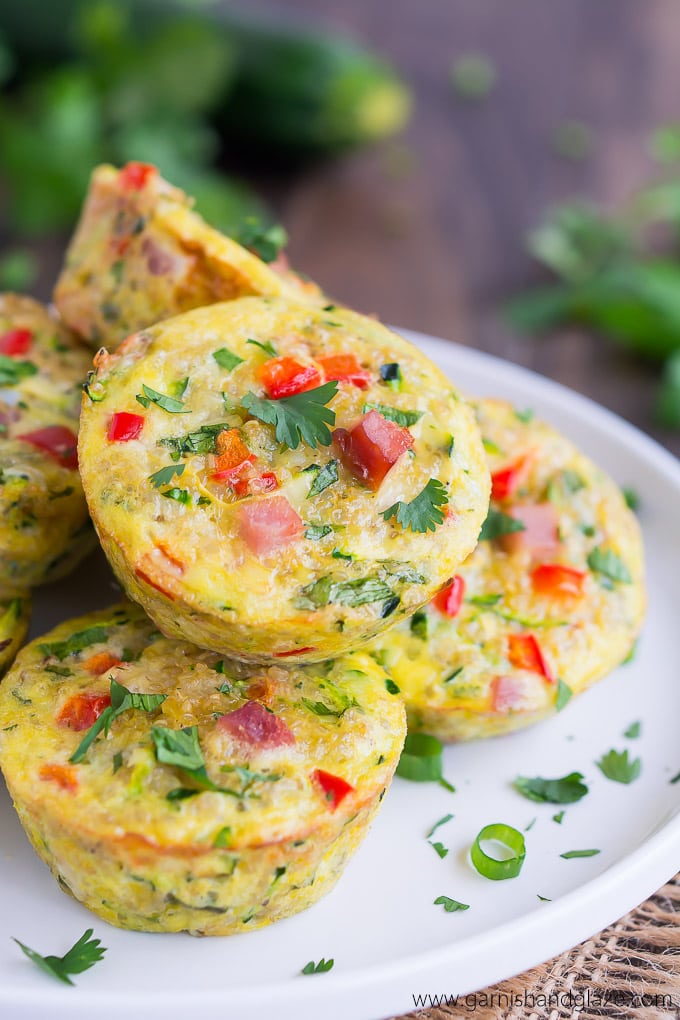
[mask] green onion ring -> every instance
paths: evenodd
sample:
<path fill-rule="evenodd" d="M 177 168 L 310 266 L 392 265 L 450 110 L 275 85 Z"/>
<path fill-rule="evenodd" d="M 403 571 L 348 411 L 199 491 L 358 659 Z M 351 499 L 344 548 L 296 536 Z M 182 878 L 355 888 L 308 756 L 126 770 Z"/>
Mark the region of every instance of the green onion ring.
<path fill-rule="evenodd" d="M 523 835 L 516 829 L 504 823 L 493 823 L 486 826 L 479 832 L 470 849 L 471 860 L 476 870 L 486 878 L 494 880 L 502 880 L 516 877 L 520 873 L 526 854 L 525 841 Z M 500 843 L 513 853 L 513 856 L 505 860 L 499 860 L 486 854 L 481 847 L 481 841 L 494 840 Z"/>

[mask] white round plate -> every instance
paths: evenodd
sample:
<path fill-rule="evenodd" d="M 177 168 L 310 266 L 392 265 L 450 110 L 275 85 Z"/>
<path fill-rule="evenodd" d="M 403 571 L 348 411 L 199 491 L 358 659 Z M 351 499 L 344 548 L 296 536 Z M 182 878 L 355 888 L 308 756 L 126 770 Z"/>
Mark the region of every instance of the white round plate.
<path fill-rule="evenodd" d="M 679 528 L 680 466 L 668 453 L 629 425 L 580 396 L 523 369 L 451 343 L 411 334 L 461 388 L 472 394 L 506 396 L 522 408 L 530 407 L 563 431 L 621 482 L 639 491 L 648 562 L 649 612 L 636 658 L 553 719 L 532 730 L 486 742 L 448 748 L 444 772 L 458 791 L 396 779 L 369 837 L 330 896 L 304 913 L 261 931 L 225 939 L 131 933 L 111 928 L 62 893 L 29 847 L 5 793 L 0 798 L 0 1014 L 7 1020 L 118 1020 L 124 1015 L 152 1020 L 257 1020 L 266 1015 L 282 1020 L 372 1020 L 430 1005 L 429 996 L 466 994 L 542 962 L 596 932 L 650 895 L 680 867 L 680 785 L 669 782 L 680 769 L 677 723 L 680 713 L 676 636 L 680 586 Z M 108 604 L 116 598 L 110 575 L 96 557 L 67 582 L 37 594 L 34 633 L 41 633 L 60 619 Z M 523 830 L 537 819 L 526 835 L 527 857 L 520 877 L 497 883 L 478 876 L 467 860 L 468 847 L 483 824 L 501 821 Z M 64 987 L 37 970 L 10 940 L 13 935 L 44 954 L 62 954 L 91 925 L 108 950 L 104 961 L 76 978 L 77 988 Z M 575 770 L 585 773 L 591 792 L 579 803 L 567 807 L 562 825 L 551 820 L 558 808 L 524 800 L 510 785 L 517 774 L 556 777 Z M 643 761 L 640 779 L 627 786 L 606 780 L 594 763 L 609 749 L 626 747 Z M 436 836 L 451 852 L 441 860 L 424 836 L 435 821 L 449 812 L 456 816 Z M 322 957 L 335 959 L 332 972 L 301 977 L 301 967 Z M 469 904 L 468 911 L 448 913 L 432 902 L 442 894 Z M 602 852 L 586 859 L 561 859 L 562 852 L 594 848 Z M 641 737 L 627 740 L 622 732 L 640 719 Z"/>

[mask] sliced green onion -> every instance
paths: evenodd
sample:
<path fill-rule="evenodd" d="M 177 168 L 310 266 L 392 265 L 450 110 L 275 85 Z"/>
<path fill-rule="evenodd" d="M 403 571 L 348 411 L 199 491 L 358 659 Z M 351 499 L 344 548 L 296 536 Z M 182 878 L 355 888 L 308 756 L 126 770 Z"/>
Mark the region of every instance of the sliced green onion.
<path fill-rule="evenodd" d="M 451 792 L 455 792 L 455 788 L 442 777 L 442 743 L 436 738 L 427 734 L 415 733 L 409 733 L 406 738 L 404 746 L 396 772 L 401 777 L 411 781 L 420 782 L 438 782 Z"/>
<path fill-rule="evenodd" d="M 516 829 L 503 823 L 493 823 L 486 826 L 479 832 L 472 845 L 470 851 L 471 860 L 476 870 L 483 876 L 493 880 L 502 880 L 516 877 L 520 873 L 526 854 L 524 836 Z M 510 850 L 513 855 L 503 860 L 488 855 L 482 848 L 481 842 L 494 840 Z"/>

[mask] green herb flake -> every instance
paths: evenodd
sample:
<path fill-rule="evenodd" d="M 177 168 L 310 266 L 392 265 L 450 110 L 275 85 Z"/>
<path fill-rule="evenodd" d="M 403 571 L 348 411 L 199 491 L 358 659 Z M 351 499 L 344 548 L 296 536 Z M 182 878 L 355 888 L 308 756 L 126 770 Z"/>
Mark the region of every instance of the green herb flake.
<path fill-rule="evenodd" d="M 44 667 L 45 671 L 53 674 L 61 678 L 65 678 L 73 675 L 73 671 L 67 667 L 62 667 L 55 665 L 49 665 L 49 664 Z"/>
<path fill-rule="evenodd" d="M 423 641 L 427 639 L 428 633 L 428 618 L 427 613 L 423 610 L 417 610 L 415 614 L 411 617 L 410 624 L 410 631 L 413 636 L 418 638 Z"/>
<path fill-rule="evenodd" d="M 313 525 L 309 524 L 306 528 L 304 535 L 305 538 L 316 541 L 332 533 L 333 529 L 330 525 Z"/>
<path fill-rule="evenodd" d="M 232 829 L 228 826 L 224 826 L 217 833 L 213 841 L 213 848 L 227 848 L 231 846 L 232 840 Z"/>
<path fill-rule="evenodd" d="M 337 395 L 338 385 L 337 381 L 331 381 L 320 386 L 289 397 L 273 400 L 258 397 L 250 391 L 242 398 L 242 404 L 251 415 L 267 424 L 274 425 L 277 440 L 292 449 L 297 449 L 301 441 L 313 448 L 331 445 L 332 435 L 328 427 L 335 424 L 335 412 L 325 406 Z"/>
<path fill-rule="evenodd" d="M 632 583 L 632 578 L 627 566 L 623 561 L 613 550 L 596 547 L 588 554 L 587 563 L 591 570 L 615 582 L 626 583 Z"/>
<path fill-rule="evenodd" d="M 636 490 L 631 487 L 625 487 L 621 490 L 626 504 L 629 509 L 634 512 L 638 511 L 640 507 L 640 498 Z"/>
<path fill-rule="evenodd" d="M 278 352 L 272 343 L 268 341 L 262 342 L 255 339 L 249 338 L 246 343 L 257 347 L 272 358 L 278 357 Z"/>
<path fill-rule="evenodd" d="M 280 224 L 265 225 L 256 217 L 250 216 L 235 230 L 234 235 L 237 242 L 254 253 L 263 261 L 267 263 L 273 262 L 288 243 L 288 237 L 285 228 Z"/>
<path fill-rule="evenodd" d="M 0 387 L 8 387 L 18 385 L 21 380 L 35 375 L 38 370 L 35 364 L 27 360 L 21 361 L 8 355 L 0 354 Z"/>
<path fill-rule="evenodd" d="M 396 683 L 389 677 L 385 679 L 385 686 L 389 694 L 396 695 L 400 694 L 400 689 Z"/>
<path fill-rule="evenodd" d="M 383 417 L 402 427 L 410 427 L 417 423 L 423 416 L 424 412 L 404 410 L 379 403 L 364 403 L 363 408 L 364 414 L 372 410 L 376 410 Z"/>
<path fill-rule="evenodd" d="M 177 459 L 184 454 L 207 454 L 215 452 L 216 437 L 225 430 L 229 430 L 232 426 L 227 423 L 217 423 L 201 426 L 198 430 L 181 436 L 162 438 L 157 445 L 169 448 L 172 452 L 173 457 Z"/>
<path fill-rule="evenodd" d="M 446 857 L 449 853 L 449 849 L 444 846 L 441 842 L 436 842 L 428 841 L 430 846 L 435 850 L 438 856 L 442 859 Z"/>
<path fill-rule="evenodd" d="M 514 415 L 516 419 L 525 424 L 528 424 L 532 422 L 535 416 L 534 409 L 528 408 L 523 410 L 515 409 L 514 411 Z"/>
<path fill-rule="evenodd" d="M 638 778 L 641 772 L 642 765 L 640 757 L 629 761 L 628 748 L 621 752 L 612 749 L 604 755 L 596 764 L 605 777 L 613 781 L 623 784 L 628 785 Z"/>
<path fill-rule="evenodd" d="M 425 838 L 429 841 L 438 828 L 446 824 L 454 818 L 454 814 L 448 813 L 436 822 L 434 824 L 426 834 Z"/>
<path fill-rule="evenodd" d="M 191 505 L 193 501 L 190 493 L 188 490 L 176 487 L 174 487 L 159 493 L 164 497 L 180 503 L 186 506 Z"/>
<path fill-rule="evenodd" d="M 525 797 L 536 802 L 559 804 L 567 804 L 576 802 L 583 798 L 588 792 L 588 787 L 583 781 L 583 775 L 578 772 L 573 772 L 559 779 L 546 779 L 539 777 L 531 778 L 518 776 L 513 783 L 514 788 Z"/>
<path fill-rule="evenodd" d="M 409 528 L 413 533 L 425 533 L 429 531 L 435 531 L 437 527 L 443 523 L 445 515 L 442 509 L 448 505 L 449 497 L 444 485 L 437 479 L 431 478 L 415 499 L 409 502 L 398 501 L 382 513 L 383 518 L 387 521 L 394 517 L 401 526 L 405 529 Z"/>
<path fill-rule="evenodd" d="M 117 773 L 122 766 L 123 762 L 123 757 L 122 752 L 117 752 L 113 755 L 112 764 L 112 771 L 114 775 Z"/>
<path fill-rule="evenodd" d="M 311 498 L 318 495 L 331 485 L 338 481 L 338 460 L 330 460 L 319 470 L 310 487 L 307 498 Z"/>
<path fill-rule="evenodd" d="M 155 390 L 143 383 L 142 388 L 143 394 L 137 394 L 136 400 L 147 409 L 152 402 L 168 413 L 177 414 L 185 414 L 191 412 L 185 409 L 184 402 Z"/>
<path fill-rule="evenodd" d="M 112 722 L 125 712 L 131 710 L 150 712 L 156 711 L 165 700 L 167 696 L 163 694 L 143 694 L 130 691 L 111 677 L 110 684 L 110 704 L 102 713 L 88 730 L 73 754 L 69 757 L 69 762 L 75 764 L 83 762 L 91 745 L 102 731 L 108 733 Z"/>
<path fill-rule="evenodd" d="M 223 347 L 212 352 L 212 356 L 218 366 L 230 372 L 238 365 L 244 362 L 244 359 L 240 357 L 225 347 Z"/>
<path fill-rule="evenodd" d="M 301 974 L 306 975 L 325 973 L 331 970 L 334 965 L 334 958 L 327 959 L 321 958 L 318 962 L 310 961 L 301 969 Z"/>
<path fill-rule="evenodd" d="M 490 508 L 487 516 L 482 526 L 479 536 L 479 541 L 491 541 L 508 534 L 525 530 L 524 524 L 505 512 Z"/>
<path fill-rule="evenodd" d="M 559 855 L 563 859 L 588 858 L 600 854 L 602 850 L 596 849 L 584 849 L 582 850 L 570 850 Z"/>
<path fill-rule="evenodd" d="M 563 810 L 552 816 L 552 821 L 558 824 L 562 824 L 565 815 L 565 811 Z"/>
<path fill-rule="evenodd" d="M 546 902 L 552 902 L 552 899 L 541 895 L 542 894 L 537 894 L 537 899 L 538 897 L 539 901 Z"/>
<path fill-rule="evenodd" d="M 672 777 L 669 781 L 670 784 L 673 785 L 680 781 L 680 772 L 677 773 L 677 774 Z"/>
<path fill-rule="evenodd" d="M 149 476 L 149 480 L 155 488 L 159 488 L 165 485 L 169 485 L 175 477 L 179 478 L 184 472 L 186 465 L 183 463 L 177 463 L 162 468 L 153 473 Z"/>
<path fill-rule="evenodd" d="M 302 588 L 300 597 L 296 601 L 296 607 L 302 609 L 310 609 L 321 608 L 330 604 L 338 604 L 350 606 L 358 606 L 390 599 L 394 594 L 391 588 L 382 580 L 376 577 L 359 578 L 351 581 L 336 581 L 327 576 Z"/>
<path fill-rule="evenodd" d="M 637 739 L 641 734 L 642 723 L 639 720 L 634 722 L 624 731 L 623 736 L 629 739 Z"/>
<path fill-rule="evenodd" d="M 439 905 L 443 906 L 445 911 L 450 913 L 451 912 L 464 911 L 469 909 L 469 905 L 444 895 L 440 895 L 433 901 L 434 905 Z"/>
<path fill-rule="evenodd" d="M 68 985 L 74 985 L 70 975 L 81 974 L 102 960 L 107 949 L 101 945 L 100 939 L 93 937 L 93 929 L 88 929 L 74 945 L 63 956 L 59 957 L 53 955 L 43 956 L 15 938 L 13 939 L 21 949 L 24 954 L 37 966 L 46 973 Z"/>
<path fill-rule="evenodd" d="M 48 643 L 42 643 L 38 645 L 40 652 L 45 656 L 55 657 L 61 661 L 67 657 L 77 653 L 94 644 L 104 643 L 108 637 L 108 629 L 101 626 L 94 626 L 75 633 L 71 637 L 64 641 Z"/>
<path fill-rule="evenodd" d="M 562 711 L 573 696 L 573 692 L 569 685 L 560 678 L 558 678 L 557 685 L 555 706 L 557 712 Z"/>
<path fill-rule="evenodd" d="M 403 378 L 399 363 L 387 363 L 380 366 L 379 372 L 382 380 L 392 389 L 396 391 L 401 390 Z"/>

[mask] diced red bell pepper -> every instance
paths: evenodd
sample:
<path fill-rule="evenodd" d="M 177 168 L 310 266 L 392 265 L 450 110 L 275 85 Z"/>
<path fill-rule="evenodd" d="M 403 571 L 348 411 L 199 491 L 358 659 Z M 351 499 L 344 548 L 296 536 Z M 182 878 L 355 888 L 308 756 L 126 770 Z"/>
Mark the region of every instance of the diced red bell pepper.
<path fill-rule="evenodd" d="M 283 719 L 267 709 L 260 701 L 248 701 L 237 709 L 220 717 L 217 721 L 217 727 L 220 731 L 225 732 L 241 743 L 263 749 L 277 748 L 283 746 L 295 744 L 295 735 Z"/>
<path fill-rule="evenodd" d="M 157 173 L 157 168 L 151 164 L 133 161 L 126 164 L 119 172 L 119 181 L 121 188 L 125 191 L 131 191 L 140 190 L 147 184 L 151 177 Z"/>
<path fill-rule="evenodd" d="M 288 356 L 272 358 L 260 366 L 257 372 L 258 379 L 262 383 L 269 398 L 274 399 L 279 399 L 292 396 L 311 389 L 320 385 L 323 379 L 320 372 L 314 365 L 305 365 L 293 358 Z"/>
<path fill-rule="evenodd" d="M 502 501 L 511 497 L 524 481 L 528 473 L 532 458 L 529 454 L 524 454 L 507 466 L 491 474 L 492 485 L 491 500 Z"/>
<path fill-rule="evenodd" d="M 75 767 L 69 765 L 53 764 L 45 764 L 40 767 L 38 775 L 41 780 L 54 782 L 62 789 L 68 792 L 75 792 L 78 788 L 78 780 Z"/>
<path fill-rule="evenodd" d="M 372 374 L 361 366 L 355 353 L 339 354 L 322 357 L 317 359 L 323 370 L 326 381 L 336 381 L 349 383 L 361 389 L 366 389 L 372 378 Z"/>
<path fill-rule="evenodd" d="M 255 555 L 265 555 L 289 543 L 303 534 L 304 524 L 285 496 L 279 495 L 240 505 L 240 519 L 239 526 L 241 537 Z"/>
<path fill-rule="evenodd" d="M 312 774 L 312 779 L 319 785 L 331 811 L 335 811 L 341 802 L 349 793 L 354 792 L 354 787 L 342 778 L 320 769 L 315 769 Z"/>
<path fill-rule="evenodd" d="M 57 723 L 61 726 L 77 731 L 88 730 L 111 703 L 109 694 L 86 692 L 82 692 L 71 697 L 61 708 L 56 718 Z"/>
<path fill-rule="evenodd" d="M 27 353 L 31 346 L 33 338 L 33 334 L 30 330 L 23 328 L 15 328 L 9 330 L 0 337 L 0 354 L 11 356 L 23 355 Z"/>
<path fill-rule="evenodd" d="M 103 651 L 90 657 L 82 663 L 83 668 L 94 675 L 100 675 L 108 670 L 115 668 L 122 665 L 122 661 L 107 651 Z"/>
<path fill-rule="evenodd" d="M 494 678 L 491 684 L 491 706 L 493 711 L 503 715 L 515 711 L 520 711 L 525 708 L 527 702 L 525 685 L 519 677 L 500 676 Z"/>
<path fill-rule="evenodd" d="M 145 571 L 138 567 L 135 570 L 135 575 L 142 581 L 172 601 L 176 601 L 176 596 L 172 593 L 164 588 L 160 583 L 153 578 Z"/>
<path fill-rule="evenodd" d="M 248 491 L 253 494 L 257 494 L 264 493 L 276 490 L 279 486 L 278 478 L 274 472 L 263 472 L 263 473 L 250 479 L 248 483 Z"/>
<path fill-rule="evenodd" d="M 508 552 L 516 552 L 523 549 L 529 550 L 533 556 L 538 557 L 550 556 L 559 550 L 558 525 L 558 514 L 553 504 L 549 503 L 518 505 L 509 511 L 510 516 L 524 524 L 524 530 L 511 533 L 502 537 L 499 541 L 502 547 Z"/>
<path fill-rule="evenodd" d="M 274 657 L 286 658 L 311 652 L 317 651 L 316 646 L 307 646 L 279 652 L 274 652 Z"/>
<path fill-rule="evenodd" d="M 63 467 L 73 470 L 78 468 L 77 447 L 77 437 L 70 429 L 60 425 L 53 425 L 17 436 L 17 438 L 31 444 L 51 457 Z"/>
<path fill-rule="evenodd" d="M 456 575 L 447 587 L 436 595 L 432 601 L 434 606 L 442 613 L 449 617 L 454 618 L 460 610 L 463 601 L 465 590 L 465 581 L 462 576 Z"/>
<path fill-rule="evenodd" d="M 533 634 L 525 633 L 521 634 L 509 634 L 508 639 L 508 657 L 512 665 L 517 668 L 541 674 L 549 682 L 553 683 L 555 679 L 554 675 L 544 656 L 537 640 Z"/>
<path fill-rule="evenodd" d="M 333 437 L 343 463 L 350 472 L 374 491 L 378 489 L 389 470 L 406 451 L 413 446 L 414 440 L 409 430 L 387 419 L 375 410 L 370 410 L 351 431 L 341 428 L 334 430 Z"/>
<path fill-rule="evenodd" d="M 583 584 L 586 577 L 586 572 L 560 564 L 547 563 L 538 565 L 531 573 L 531 580 L 534 591 L 538 594 L 555 597 L 562 597 L 566 596 L 581 597 L 583 593 Z"/>
<path fill-rule="evenodd" d="M 141 434 L 145 421 L 144 416 L 135 413 L 125 412 L 115 412 L 112 417 L 109 424 L 107 435 L 108 440 L 114 442 L 125 442 L 136 439 Z"/>

